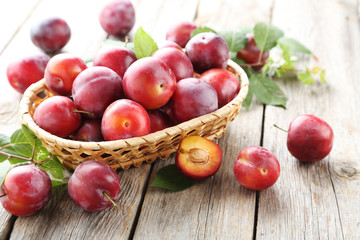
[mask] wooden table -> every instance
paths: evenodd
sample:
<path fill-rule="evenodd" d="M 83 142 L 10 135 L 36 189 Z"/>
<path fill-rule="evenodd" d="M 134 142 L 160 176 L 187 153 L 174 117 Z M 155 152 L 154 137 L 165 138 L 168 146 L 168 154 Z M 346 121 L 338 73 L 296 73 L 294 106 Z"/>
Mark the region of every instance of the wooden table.
<path fill-rule="evenodd" d="M 9 214 L 0 206 L 0 239 L 246 239 L 360 239 L 360 127 L 360 112 L 358 107 L 360 100 L 360 40 L 359 3 L 355 0 L 275 0 L 221 0 L 132 0 L 136 10 L 136 25 L 130 36 L 140 25 L 158 41 L 164 39 L 166 30 L 172 23 L 185 19 L 217 29 L 235 29 L 241 26 L 251 26 L 260 21 L 271 23 L 284 30 L 286 35 L 297 39 L 314 51 L 327 71 L 327 84 L 302 85 L 298 80 L 278 81 L 288 98 L 287 109 L 265 106 L 254 100 L 249 111 L 242 109 L 240 115 L 228 127 L 227 132 L 218 142 L 224 152 L 222 166 L 215 176 L 181 192 L 174 193 L 149 186 L 157 170 L 174 162 L 173 157 L 165 161 L 158 160 L 153 164 L 145 164 L 141 167 L 119 172 L 121 184 L 120 210 L 110 209 L 96 213 L 85 212 L 71 201 L 65 187 L 56 189 L 50 203 L 39 213 L 29 217 L 16 217 Z M 8 85 L 5 72 L 8 63 L 15 58 L 40 51 L 31 43 L 29 29 L 35 21 L 45 16 L 58 15 L 67 20 L 72 30 L 72 38 L 64 50 L 86 58 L 92 57 L 107 36 L 98 23 L 98 13 L 102 4 L 84 0 L 13 0 L 0 2 L 0 117 L 0 132 L 8 135 L 21 126 L 16 113 L 21 96 Z M 274 122 L 286 128 L 295 115 L 310 113 L 326 119 L 333 128 L 335 135 L 334 147 L 329 157 L 315 164 L 302 164 L 290 155 L 286 147 L 286 134 L 273 127 Z M 247 191 L 237 183 L 232 172 L 233 164 L 240 150 L 251 145 L 260 145 L 270 150 L 279 158 L 282 172 L 277 183 L 267 191 Z M 304 57 L 303 64 L 310 60 Z"/>

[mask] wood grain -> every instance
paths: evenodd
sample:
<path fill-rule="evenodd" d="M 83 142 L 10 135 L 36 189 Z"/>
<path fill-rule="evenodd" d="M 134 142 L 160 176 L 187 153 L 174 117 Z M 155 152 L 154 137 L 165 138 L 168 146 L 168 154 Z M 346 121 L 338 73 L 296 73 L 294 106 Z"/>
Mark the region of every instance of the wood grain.
<path fill-rule="evenodd" d="M 359 111 L 355 110 L 359 101 L 357 78 L 356 74 L 359 70 L 360 48 L 359 22 L 356 16 L 356 1 L 276 1 L 274 9 L 272 23 L 285 31 L 286 35 L 299 40 L 312 49 L 326 68 L 328 82 L 325 86 L 319 83 L 306 86 L 297 81 L 281 81 L 280 84 L 288 97 L 288 109 L 284 110 L 270 106 L 266 107 L 264 133 L 264 146 L 273 152 L 278 157 L 282 169 L 279 181 L 271 188 L 260 193 L 258 222 L 257 227 L 257 239 L 360 239 L 359 195 L 359 161 L 358 138 L 360 131 L 356 123 L 360 121 Z M 290 155 L 286 146 L 286 134 L 274 128 L 272 124 L 276 123 L 286 128 L 294 117 L 305 113 L 314 114 L 326 120 L 332 126 L 335 136 L 333 150 L 329 156 L 320 162 L 308 164 L 301 163 Z M 302 64 L 312 64 L 311 59 L 304 58 Z"/>
<path fill-rule="evenodd" d="M 239 186 L 233 175 L 233 164 L 241 149 L 249 145 L 256 145 L 260 143 L 263 107 L 254 101 L 252 109 L 247 112 L 242 110 L 239 116 L 228 127 L 227 133 L 220 139 L 219 144 L 223 151 L 223 163 L 216 175 L 211 178 L 196 184 L 190 188 L 176 193 L 156 188 L 149 187 L 146 193 L 138 225 L 135 232 L 134 239 L 236 239 L 252 239 L 255 208 L 255 193 Z M 259 15 L 247 16 L 243 16 L 234 10 L 242 7 L 259 5 L 259 2 L 239 1 L 200 1 L 195 21 L 199 24 L 203 24 L 216 29 L 235 29 L 240 26 L 246 25 L 251 26 L 258 20 Z M 262 13 L 262 21 L 269 21 L 271 1 L 265 1 L 257 11 Z M 161 168 L 174 162 L 173 156 L 171 161 L 162 162 L 155 162 L 150 181 L 154 179 L 156 172 Z"/>
<path fill-rule="evenodd" d="M 1 25 L 0 48 L 0 55 L 6 47 L 14 36 L 24 23 L 40 1 L 41 0 L 29 0 L 25 1 L 21 0 L 13 0 L 11 1 L 4 1 L 0 2 L 0 21 Z"/>

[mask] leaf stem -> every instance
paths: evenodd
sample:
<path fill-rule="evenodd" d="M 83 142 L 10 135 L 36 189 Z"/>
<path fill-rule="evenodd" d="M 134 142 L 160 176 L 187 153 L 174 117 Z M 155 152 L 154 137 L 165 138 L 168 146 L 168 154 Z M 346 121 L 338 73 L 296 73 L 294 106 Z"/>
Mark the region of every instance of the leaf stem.
<path fill-rule="evenodd" d="M 263 51 L 260 51 L 259 57 L 258 60 L 258 64 L 261 64 L 262 54 L 263 56 Z"/>
<path fill-rule="evenodd" d="M 0 150 L 2 150 L 6 148 L 7 147 L 11 146 L 13 144 L 11 143 L 5 145 L 1 147 L 0 146 Z"/>
<path fill-rule="evenodd" d="M 289 132 L 288 131 L 282 128 L 275 124 L 273 124 L 273 126 L 285 132 Z"/>
<path fill-rule="evenodd" d="M 36 165 L 40 165 L 44 162 L 51 159 L 52 158 L 49 158 L 45 159 L 40 162 L 37 162 L 32 159 L 34 159 L 35 151 L 35 145 L 33 148 L 32 154 L 31 158 L 28 158 L 11 154 L 1 151 L 2 150 L 7 147 L 11 146 L 13 144 L 9 143 L 11 144 L 7 144 L 1 147 L 0 148 L 0 155 L 3 155 L 8 157 L 7 160 L 9 160 L 11 158 L 17 158 L 25 161 L 29 161 L 34 164 Z"/>
<path fill-rule="evenodd" d="M 107 198 L 108 198 L 111 203 L 112 203 L 115 208 L 119 208 L 119 207 L 110 197 L 105 191 L 103 191 L 103 195 Z"/>
<path fill-rule="evenodd" d="M 34 161 L 31 160 L 33 159 L 22 157 L 23 156 L 12 155 L 14 154 L 9 154 L 5 152 L 0 151 L 0 154 L 3 155 L 7 156 L 9 158 L 7 159 L 13 158 L 17 158 L 22 160 L 34 162 Z"/>

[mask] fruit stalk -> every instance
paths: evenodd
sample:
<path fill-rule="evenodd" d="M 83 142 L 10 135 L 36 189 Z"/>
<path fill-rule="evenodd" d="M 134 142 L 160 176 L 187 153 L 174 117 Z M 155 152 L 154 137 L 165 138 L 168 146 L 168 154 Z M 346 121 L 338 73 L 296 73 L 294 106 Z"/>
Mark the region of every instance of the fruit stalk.
<path fill-rule="evenodd" d="M 107 198 L 108 198 L 108 200 L 112 203 L 114 207 L 118 209 L 119 207 L 111 198 L 105 191 L 103 191 L 103 195 Z"/>
<path fill-rule="evenodd" d="M 288 131 L 282 128 L 275 124 L 273 124 L 273 126 L 285 132 L 289 132 Z"/>

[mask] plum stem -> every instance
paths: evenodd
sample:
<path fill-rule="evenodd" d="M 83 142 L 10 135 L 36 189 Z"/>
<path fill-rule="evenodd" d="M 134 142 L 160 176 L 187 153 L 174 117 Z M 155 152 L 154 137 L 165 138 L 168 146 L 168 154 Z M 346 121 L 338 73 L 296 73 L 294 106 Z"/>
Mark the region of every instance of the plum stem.
<path fill-rule="evenodd" d="M 91 114 L 91 112 L 80 110 L 73 110 L 74 113 L 80 113 L 87 114 Z"/>
<path fill-rule="evenodd" d="M 105 191 L 103 191 L 103 195 L 107 198 L 108 198 L 111 203 L 112 203 L 115 208 L 120 208 L 118 206 L 111 198 Z"/>
<path fill-rule="evenodd" d="M 125 39 L 124 46 L 125 48 L 130 40 L 129 36 L 126 36 Z"/>
<path fill-rule="evenodd" d="M 282 128 L 275 124 L 273 124 L 273 126 L 285 132 L 289 132 L 288 131 Z"/>

